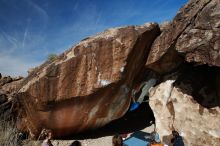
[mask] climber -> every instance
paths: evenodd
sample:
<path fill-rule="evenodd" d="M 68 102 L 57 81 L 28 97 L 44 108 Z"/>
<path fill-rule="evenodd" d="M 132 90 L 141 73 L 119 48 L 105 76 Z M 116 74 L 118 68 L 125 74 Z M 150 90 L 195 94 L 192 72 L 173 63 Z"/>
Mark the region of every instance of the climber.
<path fill-rule="evenodd" d="M 161 143 L 151 143 L 150 146 L 165 146 Z"/>
<path fill-rule="evenodd" d="M 150 88 L 154 86 L 156 83 L 156 79 L 153 78 L 147 81 L 142 83 L 140 87 L 141 87 L 140 90 L 141 90 L 141 94 L 137 97 L 137 102 L 140 103 L 144 102 L 145 101 L 145 97 L 148 97 L 149 96 L 149 92 Z"/>
<path fill-rule="evenodd" d="M 155 131 L 154 130 L 151 134 L 151 138 L 154 142 L 155 143 L 160 143 L 161 142 L 160 139 L 159 134 Z"/>
<path fill-rule="evenodd" d="M 81 143 L 80 142 L 76 140 L 77 141 L 75 141 L 69 146 L 81 146 Z"/>
<path fill-rule="evenodd" d="M 173 130 L 172 133 L 173 139 L 172 137 L 171 142 L 173 145 L 171 146 L 185 146 L 183 140 L 183 139 L 179 134 L 177 131 Z"/>
<path fill-rule="evenodd" d="M 156 131 L 152 131 L 154 132 L 150 133 L 150 135 L 146 135 L 145 138 L 150 144 L 149 146 L 163 146 L 163 144 L 161 142 L 159 135 Z"/>
<path fill-rule="evenodd" d="M 140 103 L 133 101 L 132 102 L 129 108 L 129 111 L 134 111 L 136 109 L 140 106 Z"/>
<path fill-rule="evenodd" d="M 149 96 L 149 92 L 150 88 L 154 86 L 156 83 L 156 79 L 151 79 L 145 82 L 141 83 L 141 85 L 135 89 L 132 90 L 131 100 L 132 99 L 131 105 L 129 109 L 129 111 L 132 111 L 138 108 L 142 102 L 145 102 L 145 97 L 148 97 Z"/>
<path fill-rule="evenodd" d="M 156 125 L 154 122 L 154 131 L 149 134 L 151 135 L 146 135 L 145 138 L 148 142 L 149 140 L 150 145 L 148 146 L 163 146 L 163 144 L 161 142 L 159 135 L 156 131 Z"/>
<path fill-rule="evenodd" d="M 52 131 L 51 130 L 47 130 L 46 132 L 45 130 L 44 136 L 45 134 L 45 138 L 42 144 L 42 146 L 53 146 L 53 144 L 51 142 L 52 135 Z"/>
<path fill-rule="evenodd" d="M 122 133 L 124 134 L 120 134 L 120 135 L 124 141 L 129 135 L 129 133 Z"/>
<path fill-rule="evenodd" d="M 121 136 L 119 135 L 114 135 L 112 138 L 112 146 L 123 146 L 123 140 Z"/>

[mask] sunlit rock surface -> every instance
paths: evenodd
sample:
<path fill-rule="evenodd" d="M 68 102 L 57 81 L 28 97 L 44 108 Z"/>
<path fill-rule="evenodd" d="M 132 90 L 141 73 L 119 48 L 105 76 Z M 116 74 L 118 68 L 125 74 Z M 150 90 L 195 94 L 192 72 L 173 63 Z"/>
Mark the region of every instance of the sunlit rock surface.
<path fill-rule="evenodd" d="M 36 138 L 43 128 L 50 129 L 52 130 L 55 137 L 58 137 L 100 127 L 115 119 L 117 119 L 123 116 L 127 110 L 130 104 L 130 97 L 129 95 L 134 79 L 145 64 L 147 55 L 153 41 L 160 33 L 158 25 L 153 23 L 149 23 L 142 26 L 132 26 L 110 29 L 95 36 L 84 39 L 78 44 L 62 54 L 54 61 L 49 61 L 30 72 L 29 76 L 24 80 L 23 85 L 19 92 L 18 98 L 23 111 L 22 110 L 23 119 L 18 123 L 18 127 L 26 129 L 30 132 L 32 136 Z"/>
<path fill-rule="evenodd" d="M 156 119 L 157 130 L 160 135 L 162 139 L 165 143 L 169 143 L 171 139 L 171 133 L 174 129 L 180 132 L 181 136 L 183 136 L 184 141 L 186 145 L 207 145 L 205 146 L 213 145 L 218 146 L 220 142 L 220 125 L 218 124 L 220 120 L 220 108 L 218 107 L 213 108 L 209 109 L 203 107 L 195 101 L 192 96 L 183 93 L 177 88 L 171 86 L 172 81 L 167 81 L 161 84 L 156 88 L 152 90 L 150 100 L 150 105 L 153 111 L 154 111 L 154 115 Z"/>
<path fill-rule="evenodd" d="M 173 79 L 169 78 L 165 79 L 162 83 L 157 86 L 150 91 L 150 106 L 153 110 L 156 121 L 157 130 L 161 137 L 164 142 L 168 144 L 170 143 L 172 130 L 175 130 L 179 132 L 183 138 L 186 146 L 190 145 L 191 146 L 203 145 L 208 146 L 212 145 L 214 146 L 218 146 L 220 142 L 220 125 L 218 124 L 220 120 L 220 96 L 219 92 L 220 74 L 220 68 L 212 68 L 205 66 L 201 66 L 199 67 L 192 67 L 186 68 L 186 71 L 181 72 L 175 75 Z"/>
<path fill-rule="evenodd" d="M 220 79 L 220 72 L 219 68 L 220 64 L 220 0 L 190 0 L 178 13 L 170 23 L 162 25 L 161 34 L 154 42 L 150 51 L 145 67 L 153 70 L 162 75 L 161 78 L 160 84 L 151 90 L 150 95 L 150 105 L 154 113 L 156 121 L 157 130 L 165 143 L 170 144 L 171 130 L 177 130 L 182 135 L 186 146 L 195 146 L 202 145 L 209 146 L 211 145 L 218 146 L 220 142 L 220 128 L 219 124 L 220 118 Z"/>
<path fill-rule="evenodd" d="M 180 9 L 180 10 L 175 17 L 166 27 L 162 28 L 162 33 L 154 42 L 149 55 L 146 65 L 149 68 L 151 68 L 161 73 L 165 73 L 170 71 L 174 69 L 181 64 L 184 59 L 188 62 L 193 62 L 199 64 L 207 64 L 211 66 L 220 66 L 220 53 L 219 55 L 220 47 L 220 0 L 190 0 L 184 7 Z"/>

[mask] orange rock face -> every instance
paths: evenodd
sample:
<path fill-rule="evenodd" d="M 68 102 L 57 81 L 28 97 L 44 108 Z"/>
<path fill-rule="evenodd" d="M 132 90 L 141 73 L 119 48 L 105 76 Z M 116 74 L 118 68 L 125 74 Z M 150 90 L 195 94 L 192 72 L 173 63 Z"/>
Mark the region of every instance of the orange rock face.
<path fill-rule="evenodd" d="M 85 130 L 92 129 L 103 126 L 113 120 L 122 117 L 127 110 L 130 104 L 130 99 L 129 95 L 135 78 L 141 69 L 145 64 L 149 50 L 154 39 L 159 35 L 160 31 L 157 24 L 150 23 L 142 26 L 132 26 L 121 28 L 110 29 L 95 36 L 83 40 L 78 44 L 59 56 L 56 60 L 51 62 L 49 61 L 37 68 L 24 80 L 18 96 L 22 111 L 23 118 L 18 125 L 24 125 L 32 135 L 33 137 L 37 137 L 43 128 L 51 129 L 53 132 L 55 137 L 58 137 L 80 132 Z"/>

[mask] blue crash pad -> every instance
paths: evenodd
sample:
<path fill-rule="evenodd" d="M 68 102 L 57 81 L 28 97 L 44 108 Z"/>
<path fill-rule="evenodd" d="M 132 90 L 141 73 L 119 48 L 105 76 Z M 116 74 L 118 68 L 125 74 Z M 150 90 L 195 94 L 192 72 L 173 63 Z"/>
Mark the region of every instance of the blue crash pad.
<path fill-rule="evenodd" d="M 140 103 L 136 102 L 132 102 L 134 103 L 131 103 L 129 110 L 129 111 L 133 111 L 139 107 L 140 105 Z"/>
<path fill-rule="evenodd" d="M 123 142 L 125 146 L 149 146 L 150 143 L 141 139 L 135 137 L 131 137 L 127 139 Z"/>

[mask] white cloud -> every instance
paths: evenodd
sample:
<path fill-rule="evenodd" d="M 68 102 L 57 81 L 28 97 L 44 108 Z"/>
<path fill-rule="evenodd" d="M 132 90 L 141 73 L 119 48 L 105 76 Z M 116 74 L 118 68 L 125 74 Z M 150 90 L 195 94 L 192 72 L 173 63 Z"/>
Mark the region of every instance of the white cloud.
<path fill-rule="evenodd" d="M 42 26 L 43 24 L 45 28 L 46 24 L 47 20 L 48 22 L 48 15 L 46 11 L 41 7 L 34 2 L 35 1 L 30 0 L 26 0 L 27 3 L 33 8 L 35 9 L 33 10 L 37 10 L 36 11 L 43 21 L 43 22 Z"/>
<path fill-rule="evenodd" d="M 37 55 L 41 56 L 45 56 L 43 48 L 41 49 L 36 49 L 43 40 L 43 37 L 39 36 L 38 34 L 34 35 L 31 36 L 33 40 L 26 42 L 24 41 L 31 35 L 27 36 L 27 30 L 25 30 L 23 38 L 19 38 L 19 36 L 14 36 L 7 33 L 2 30 L 0 30 L 0 73 L 7 75 L 16 76 L 20 75 L 25 76 L 27 75 L 27 70 L 34 67 L 42 62 L 42 59 L 38 59 Z"/>
<path fill-rule="evenodd" d="M 0 54 L 0 73 L 4 75 L 17 76 L 27 76 L 27 73 L 28 69 L 35 67 L 41 63 L 41 62 L 34 61 L 28 60 L 23 60 L 25 59 L 18 56 L 11 56 L 3 54 Z"/>
<path fill-rule="evenodd" d="M 36 67 L 36 66 L 41 64 L 43 59 L 46 55 L 47 49 L 41 44 L 44 44 L 45 38 L 44 31 L 46 27 L 48 18 L 48 16 L 45 10 L 44 10 L 34 2 L 25 0 L 29 5 L 29 6 L 33 8 L 31 13 L 24 18 L 22 22 L 23 23 L 22 27 L 17 27 L 17 29 L 13 29 L 9 31 L 7 30 L 9 29 L 0 28 L 0 72 L 4 75 L 17 76 L 21 75 L 22 76 L 27 76 L 27 72 L 29 68 L 31 68 Z M 40 31 L 34 31 L 35 27 L 35 23 L 40 21 L 42 25 L 38 27 Z M 20 7 L 16 7 L 16 11 L 20 10 Z"/>

